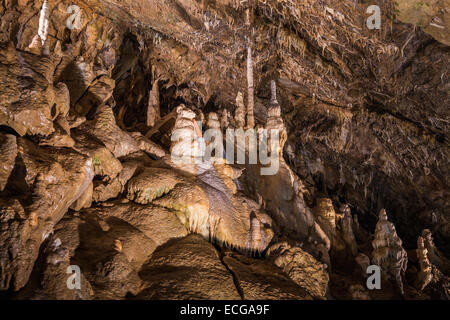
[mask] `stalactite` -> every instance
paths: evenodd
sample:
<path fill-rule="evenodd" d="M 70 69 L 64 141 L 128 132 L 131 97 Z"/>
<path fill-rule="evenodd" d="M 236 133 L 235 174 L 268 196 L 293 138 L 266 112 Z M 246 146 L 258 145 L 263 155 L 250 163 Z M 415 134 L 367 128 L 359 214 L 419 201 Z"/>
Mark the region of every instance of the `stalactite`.
<path fill-rule="evenodd" d="M 254 119 L 254 88 L 253 67 L 252 51 L 251 47 L 248 47 L 247 68 L 248 93 L 247 117 L 247 128 L 254 128 L 255 124 Z"/>
<path fill-rule="evenodd" d="M 49 49 L 47 39 L 48 35 L 49 19 L 50 14 L 49 11 L 48 2 L 49 1 L 45 0 L 42 6 L 40 13 L 39 24 L 38 35 L 39 35 L 41 39 L 42 49 L 42 54 L 45 55 L 49 55 Z"/>
<path fill-rule="evenodd" d="M 159 79 L 156 79 L 153 84 L 151 90 L 149 94 L 149 99 L 147 111 L 147 126 L 149 127 L 153 127 L 160 119 L 160 107 L 159 86 Z"/>
<path fill-rule="evenodd" d="M 245 10 L 246 15 L 246 19 L 245 23 L 247 26 L 251 26 L 253 23 L 253 5 L 251 0 L 249 0 L 247 8 Z"/>

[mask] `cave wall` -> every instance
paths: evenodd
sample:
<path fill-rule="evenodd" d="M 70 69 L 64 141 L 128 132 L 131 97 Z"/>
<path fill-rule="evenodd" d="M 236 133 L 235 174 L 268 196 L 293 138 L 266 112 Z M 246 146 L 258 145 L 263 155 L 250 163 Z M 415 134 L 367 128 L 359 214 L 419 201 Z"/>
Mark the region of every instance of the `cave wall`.
<path fill-rule="evenodd" d="M 444 1 L 434 1 L 425 21 L 415 22 L 403 1 L 375 1 L 383 9 L 381 30 L 368 30 L 365 25 L 368 2 L 364 1 L 318 1 L 308 0 L 294 4 L 288 1 L 259 1 L 244 3 L 237 1 L 128 1 L 87 0 L 74 2 L 82 9 L 81 30 L 68 30 L 64 23 L 69 15 L 65 10 L 72 2 L 51 0 L 50 49 L 54 50 L 57 40 L 70 49 L 75 60 L 88 66 L 89 72 L 78 83 L 68 79 L 73 61 L 62 61 L 56 71 L 56 79 L 66 83 L 70 90 L 72 109 L 83 112 L 83 106 L 93 104 L 88 95 L 89 87 L 101 92 L 101 86 L 114 86 L 101 77 L 108 76 L 115 80 L 115 113 L 125 110 L 125 125 L 141 130 L 139 119 L 148 96 L 149 83 L 155 76 L 163 80 L 162 93 L 168 92 L 171 97 L 166 99 L 169 110 L 178 102 L 186 101 L 201 109 L 207 105 L 211 110 L 225 107 L 233 111 L 237 90 L 245 92 L 246 50 L 249 42 L 253 48 L 255 64 L 256 101 L 263 104 L 268 101 L 269 80 L 276 79 L 281 99 L 284 119 L 289 131 L 288 149 L 284 156 L 307 185 L 313 206 L 315 196 L 324 194 L 338 201 L 351 204 L 368 230 L 373 230 L 379 208 L 385 207 L 398 228 L 400 235 L 411 248 L 421 229 L 427 227 L 435 232 L 438 244 L 446 246 L 450 236 L 448 199 L 449 195 L 448 162 L 449 49 L 439 32 L 430 31 L 433 16 L 448 22 Z M 2 26 L 0 36 L 1 42 L 12 41 L 18 49 L 24 50 L 32 40 L 39 19 L 40 1 L 3 1 L 0 10 Z M 124 35 L 132 44 L 135 55 L 123 51 Z"/>

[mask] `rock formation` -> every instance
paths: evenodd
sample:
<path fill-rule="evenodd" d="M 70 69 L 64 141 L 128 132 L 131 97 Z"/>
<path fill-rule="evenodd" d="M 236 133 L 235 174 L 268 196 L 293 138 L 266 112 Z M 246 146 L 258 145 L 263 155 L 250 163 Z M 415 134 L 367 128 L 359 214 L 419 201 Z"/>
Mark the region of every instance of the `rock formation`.
<path fill-rule="evenodd" d="M 307 288 L 308 293 L 315 298 L 324 298 L 327 291 L 329 278 L 326 268 L 323 264 L 314 259 L 311 255 L 304 251 L 300 247 L 292 246 L 286 242 L 282 242 L 274 245 L 269 248 L 267 254 L 274 260 L 274 264 L 281 268 L 293 281 L 302 287 Z"/>
<path fill-rule="evenodd" d="M 349 249 L 352 255 L 355 256 L 358 254 L 358 248 L 356 240 L 353 229 L 353 218 L 351 214 L 351 210 L 349 206 L 348 205 L 344 205 L 340 208 L 340 212 L 343 213 L 343 217 L 340 221 L 340 225 L 342 232 L 342 237 L 344 241 Z"/>
<path fill-rule="evenodd" d="M 367 2 L 350 0 L 334 1 L 223 1 L 91 0 L 85 1 L 23 0 L 3 2 L 0 8 L 0 246 L 0 295 L 1 299 L 300 299 L 450 299 L 448 176 L 449 88 L 448 13 L 444 1 L 383 1 L 377 4 L 381 10 L 381 29 L 367 29 Z M 255 129 L 259 134 L 268 131 L 268 150 L 258 147 L 256 162 L 234 163 L 220 152 L 207 156 L 212 142 L 202 128 L 212 129 L 223 135 L 227 129 Z M 383 281 L 381 290 L 366 290 L 367 268 L 374 264 L 381 266 Z M 80 287 L 68 288 L 68 276 L 80 269 Z M 382 209 L 377 224 L 374 208 L 386 207 L 392 224 Z M 263 162 L 266 150 L 272 162 Z"/>
<path fill-rule="evenodd" d="M 7 134 L 0 133 L 0 160 L 2 164 L 0 168 L 0 191 L 3 191 L 7 184 L 10 175 L 14 168 L 15 162 L 16 157 L 18 152 L 17 140 L 15 136 Z"/>
<path fill-rule="evenodd" d="M 403 277 L 407 267 L 408 259 L 406 251 L 402 248 L 402 241 L 397 234 L 394 225 L 389 221 L 385 210 L 383 208 L 379 213 L 379 218 L 376 226 L 374 238 L 372 242 L 373 249 L 372 256 L 372 262 L 376 265 L 380 266 L 384 276 L 388 279 L 391 279 L 395 281 L 402 294 L 404 294 L 404 281 Z"/>
<path fill-rule="evenodd" d="M 160 107 L 159 86 L 159 79 L 156 79 L 153 84 L 152 87 L 151 91 L 149 93 L 149 98 L 147 112 L 147 126 L 152 128 L 155 124 L 160 118 Z"/>
<path fill-rule="evenodd" d="M 230 114 L 228 110 L 224 108 L 221 113 L 220 118 L 220 125 L 222 130 L 224 131 L 229 128 L 229 124 L 230 124 L 229 120 L 230 118 Z"/>
<path fill-rule="evenodd" d="M 423 290 L 431 281 L 433 277 L 432 272 L 432 267 L 430 262 L 428 258 L 428 251 L 425 247 L 424 240 L 420 235 L 417 242 L 418 249 L 417 247 L 416 251 L 420 269 L 415 284 L 418 289 Z"/>
<path fill-rule="evenodd" d="M 236 97 L 236 105 L 234 117 L 236 128 L 243 128 L 245 125 L 245 108 L 243 96 L 241 92 L 238 92 L 237 96 Z"/>
<path fill-rule="evenodd" d="M 255 124 L 254 115 L 254 87 L 253 64 L 252 51 L 251 47 L 248 47 L 247 62 L 247 78 L 248 94 L 247 113 L 246 111 L 247 117 L 246 116 L 247 121 L 247 128 L 254 128 Z"/>
<path fill-rule="evenodd" d="M 49 22 L 49 15 L 50 17 L 48 2 L 47 0 L 44 0 L 40 13 L 39 24 L 38 35 L 40 38 L 42 46 L 42 54 L 47 55 L 49 55 L 49 49 L 47 40 L 48 36 Z"/>
<path fill-rule="evenodd" d="M 281 116 L 281 108 L 277 100 L 276 91 L 276 82 L 272 80 L 271 83 L 271 96 L 270 105 L 268 109 L 268 116 L 265 128 L 268 130 L 268 134 L 270 138 L 268 143 L 269 151 L 271 151 L 272 141 L 271 143 L 272 135 L 271 130 L 277 130 L 278 134 L 278 139 L 279 139 L 278 143 L 279 149 L 274 151 L 281 155 L 283 151 L 284 146 L 287 140 L 287 131 Z"/>
<path fill-rule="evenodd" d="M 424 229 L 422 232 L 421 236 L 423 239 L 425 247 L 427 250 L 427 254 L 429 259 L 431 263 L 446 272 L 450 269 L 450 263 L 443 253 L 441 253 L 439 249 L 435 246 L 432 235 L 431 231 L 428 229 Z"/>
<path fill-rule="evenodd" d="M 172 143 L 170 148 L 171 158 L 178 168 L 195 174 L 196 172 L 195 164 L 201 162 L 204 154 L 204 146 L 201 139 L 201 134 L 195 121 L 196 116 L 194 112 L 182 105 L 177 107 L 177 118 L 171 135 Z"/>

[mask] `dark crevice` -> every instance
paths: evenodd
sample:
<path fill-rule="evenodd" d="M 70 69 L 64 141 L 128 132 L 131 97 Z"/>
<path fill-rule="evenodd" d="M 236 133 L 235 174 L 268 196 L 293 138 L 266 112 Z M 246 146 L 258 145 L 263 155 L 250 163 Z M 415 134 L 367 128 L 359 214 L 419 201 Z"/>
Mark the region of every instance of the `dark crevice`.
<path fill-rule="evenodd" d="M 242 300 L 245 300 L 244 292 L 240 285 L 238 277 L 228 266 L 224 261 L 223 259 L 224 255 L 221 248 L 216 245 L 214 245 L 219 257 L 219 259 L 221 263 L 231 275 L 235 286 L 238 293 Z"/>

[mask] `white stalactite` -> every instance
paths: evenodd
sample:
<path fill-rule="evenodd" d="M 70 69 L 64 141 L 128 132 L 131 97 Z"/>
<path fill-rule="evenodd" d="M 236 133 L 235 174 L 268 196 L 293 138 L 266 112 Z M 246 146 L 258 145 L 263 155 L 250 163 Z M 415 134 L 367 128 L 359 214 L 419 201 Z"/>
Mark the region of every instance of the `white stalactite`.
<path fill-rule="evenodd" d="M 254 87 L 253 70 L 253 66 L 252 51 L 251 47 L 248 47 L 247 67 L 247 71 L 248 93 L 247 115 L 247 128 L 254 128 L 255 124 L 254 119 Z"/>
<path fill-rule="evenodd" d="M 41 39 L 42 47 L 42 52 L 45 56 L 49 54 L 49 50 L 47 40 L 48 35 L 49 19 L 50 13 L 47 0 L 45 0 L 43 4 L 40 12 L 39 25 L 38 34 Z"/>

